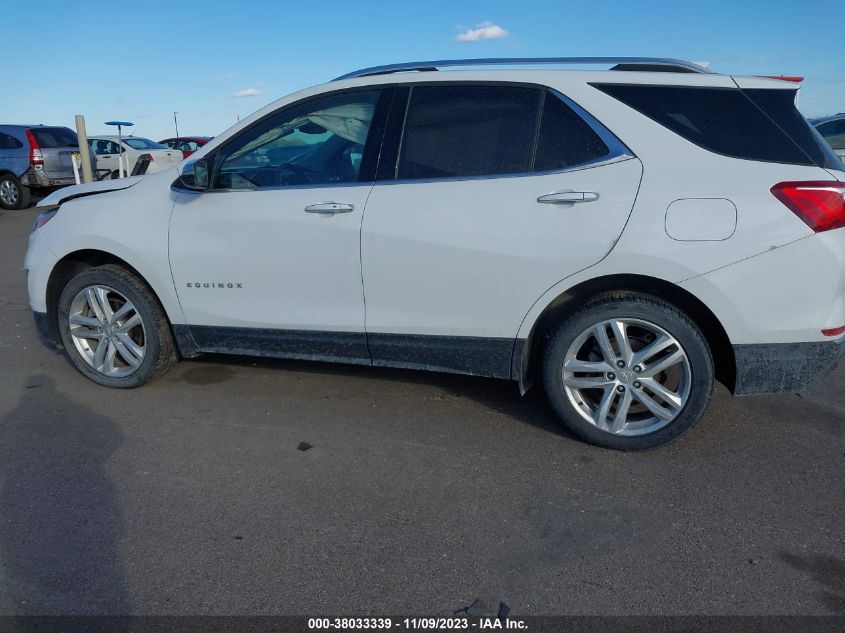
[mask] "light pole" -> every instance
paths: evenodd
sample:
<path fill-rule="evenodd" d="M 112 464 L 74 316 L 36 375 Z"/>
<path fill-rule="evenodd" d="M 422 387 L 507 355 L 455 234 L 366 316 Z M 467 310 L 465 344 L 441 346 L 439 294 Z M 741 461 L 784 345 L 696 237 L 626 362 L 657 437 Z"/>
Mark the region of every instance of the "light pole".
<path fill-rule="evenodd" d="M 175 127 L 176 133 L 176 137 L 179 137 L 178 126 L 177 116 L 178 112 L 174 111 L 173 114 Z"/>
<path fill-rule="evenodd" d="M 122 144 L 122 127 L 130 127 L 135 124 L 131 122 L 121 121 L 110 121 L 105 123 L 106 125 L 117 126 L 118 130 L 118 145 L 119 149 L 118 160 L 119 165 L 118 166 L 119 177 L 122 178 L 124 174 L 124 166 L 123 162 L 124 156 L 124 150 Z M 128 161 L 127 159 L 126 170 L 126 175 L 129 176 L 129 170 Z"/>

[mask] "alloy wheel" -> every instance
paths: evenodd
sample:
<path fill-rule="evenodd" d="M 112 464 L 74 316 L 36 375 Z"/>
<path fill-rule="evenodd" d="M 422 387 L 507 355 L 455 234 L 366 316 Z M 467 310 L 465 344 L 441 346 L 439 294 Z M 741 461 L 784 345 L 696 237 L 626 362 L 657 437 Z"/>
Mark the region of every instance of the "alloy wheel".
<path fill-rule="evenodd" d="M 16 205 L 19 199 L 19 192 L 15 183 L 8 179 L 0 182 L 0 201 L 6 206 L 12 207 Z"/>
<path fill-rule="evenodd" d="M 145 357 L 146 334 L 141 316 L 135 307 L 124 295 L 110 287 L 101 285 L 93 285 L 85 288 L 76 295 L 71 303 L 68 317 L 69 333 L 77 350 L 86 363 L 97 372 L 110 377 L 125 377 L 137 370 Z"/>
<path fill-rule="evenodd" d="M 672 422 L 682 411 L 690 394 L 691 374 L 689 359 L 679 341 L 660 326 L 641 319 L 622 318 L 602 321 L 585 330 L 575 339 L 566 352 L 561 376 L 567 397 L 580 415 L 595 427 L 610 433 L 626 436 L 642 435 L 657 431 Z"/>

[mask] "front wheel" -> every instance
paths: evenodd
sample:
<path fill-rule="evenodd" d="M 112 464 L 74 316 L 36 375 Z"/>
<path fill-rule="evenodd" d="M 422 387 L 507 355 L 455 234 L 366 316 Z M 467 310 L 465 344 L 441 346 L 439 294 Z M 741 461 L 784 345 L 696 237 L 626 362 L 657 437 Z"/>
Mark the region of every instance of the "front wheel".
<path fill-rule="evenodd" d="M 655 297 L 638 293 L 619 292 L 605 294 L 590 301 L 567 319 L 552 336 L 544 357 L 544 385 L 551 404 L 567 427 L 581 438 L 596 445 L 619 450 L 639 450 L 657 447 L 676 439 L 695 425 L 705 412 L 713 390 L 714 378 L 713 360 L 707 343 L 699 328 L 672 305 Z"/>
<path fill-rule="evenodd" d="M 178 359 L 168 321 L 161 306 L 152 291 L 136 276 L 120 266 L 106 265 L 84 270 L 71 279 L 61 294 L 58 306 L 58 325 L 63 344 L 75 366 L 87 377 L 101 385 L 120 388 L 135 388 L 164 373 Z"/>

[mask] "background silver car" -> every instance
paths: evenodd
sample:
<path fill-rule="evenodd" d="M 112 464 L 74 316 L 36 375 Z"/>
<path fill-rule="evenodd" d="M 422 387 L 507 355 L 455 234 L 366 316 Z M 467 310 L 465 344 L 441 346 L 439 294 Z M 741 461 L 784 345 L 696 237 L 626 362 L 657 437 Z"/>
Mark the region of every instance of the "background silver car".
<path fill-rule="evenodd" d="M 69 128 L 57 126 L 0 124 L 0 208 L 8 210 L 26 208 L 33 192 L 44 194 L 58 187 L 75 184 L 72 156 L 79 151 L 77 134 Z"/>

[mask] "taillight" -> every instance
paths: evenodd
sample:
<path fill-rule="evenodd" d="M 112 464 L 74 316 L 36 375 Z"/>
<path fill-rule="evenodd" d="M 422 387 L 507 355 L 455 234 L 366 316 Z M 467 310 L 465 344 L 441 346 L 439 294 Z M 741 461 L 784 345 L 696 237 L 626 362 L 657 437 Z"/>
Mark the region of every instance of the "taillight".
<path fill-rule="evenodd" d="M 809 226 L 816 233 L 838 228 L 845 227 L 845 183 L 834 181 L 800 181 L 796 182 L 781 182 L 771 188 L 771 193 Z"/>
<path fill-rule="evenodd" d="M 35 136 L 30 129 L 26 128 L 25 133 L 30 147 L 29 154 L 29 163 L 34 166 L 37 165 L 43 166 L 44 162 L 42 152 Z"/>

